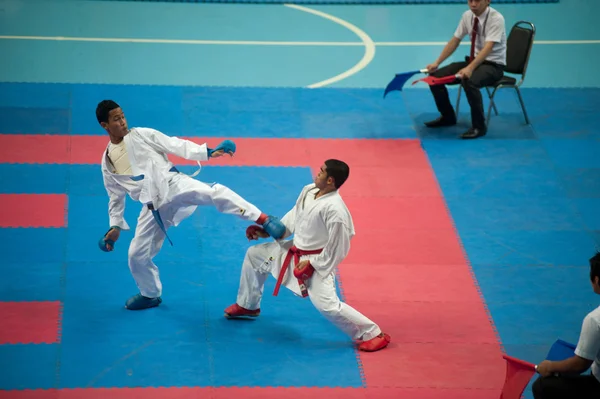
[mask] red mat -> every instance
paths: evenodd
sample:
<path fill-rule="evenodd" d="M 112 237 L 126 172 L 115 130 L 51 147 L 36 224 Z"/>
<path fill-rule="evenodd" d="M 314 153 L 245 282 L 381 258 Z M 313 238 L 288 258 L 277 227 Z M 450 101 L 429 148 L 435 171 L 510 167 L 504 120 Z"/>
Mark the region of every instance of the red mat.
<path fill-rule="evenodd" d="M 352 399 L 413 397 L 427 399 L 498 399 L 504 379 L 505 369 L 501 351 L 452 223 L 433 172 L 419 142 L 415 140 L 235 139 L 239 150 L 234 158 L 225 157 L 209 161 L 209 165 L 266 166 L 290 166 L 309 167 L 315 172 L 327 158 L 339 158 L 349 163 L 351 168 L 350 178 L 341 191 L 355 219 L 357 232 L 349 256 L 339 271 L 345 298 L 392 335 L 392 342 L 387 349 L 374 353 L 359 353 L 367 389 L 195 388 L 89 390 L 65 390 L 55 393 L 60 399 L 89 398 L 228 398 L 238 396 L 248 398 L 269 398 L 293 396 L 297 399 L 321 397 Z M 0 162 L 84 164 L 99 164 L 108 138 L 101 136 L 30 136 L 0 135 Z M 26 397 L 45 399 L 52 391 L 42 391 Z M 223 138 L 208 138 L 208 145 L 216 145 Z M 22 398 L 22 392 L 11 392 L 7 398 Z M 174 157 L 175 164 L 194 164 Z M 18 154 L 6 149 L 12 148 L 23 148 Z M 193 138 L 201 144 L 203 139 Z"/>
<path fill-rule="evenodd" d="M 3 326 L 0 329 L 0 344 L 26 344 L 55 343 L 59 341 L 60 312 L 61 305 L 60 302 L 53 302 L 0 302 L 0 324 Z"/>
<path fill-rule="evenodd" d="M 15 227 L 42 227 L 46 228 L 55 227 L 66 227 L 66 216 L 67 196 L 63 194 L 0 194 L 0 228 Z"/>
<path fill-rule="evenodd" d="M 337 157 L 349 163 L 353 169 L 361 167 L 378 167 L 389 163 L 386 159 L 395 158 L 394 166 L 400 168 L 406 167 L 413 168 L 429 168 L 426 159 L 416 153 L 422 148 L 417 140 L 367 140 L 302 139 L 258 138 L 229 138 L 235 141 L 238 149 L 234 158 L 225 157 L 211 160 L 209 164 L 235 166 L 320 166 L 325 159 Z M 108 138 L 104 136 L 8 135 L 0 135 L 0 163 L 45 163 L 68 164 L 98 164 L 108 143 Z M 211 137 L 206 139 L 194 137 L 189 140 L 202 144 L 206 142 L 210 146 L 215 146 L 225 138 Z M 179 165 L 195 165 L 195 161 L 188 161 L 178 157 L 172 157 L 173 162 Z M 386 171 L 385 176 L 389 177 L 390 173 Z"/>
<path fill-rule="evenodd" d="M 255 399 L 279 399 L 283 398 L 308 399 L 404 399 L 498 399 L 501 391 L 494 389 L 453 389 L 423 388 L 295 388 L 224 388 L 140 388 L 82 389 L 6 391 L 2 392 L 2 399 L 146 399 L 230 399 L 234 398 Z"/>

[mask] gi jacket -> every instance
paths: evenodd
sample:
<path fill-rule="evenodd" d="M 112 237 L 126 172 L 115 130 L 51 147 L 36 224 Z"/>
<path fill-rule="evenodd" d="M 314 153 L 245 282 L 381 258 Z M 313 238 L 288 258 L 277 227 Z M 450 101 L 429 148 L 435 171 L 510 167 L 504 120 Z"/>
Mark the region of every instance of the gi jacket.
<path fill-rule="evenodd" d="M 172 154 L 188 160 L 193 160 L 199 162 L 208 160 L 208 153 L 206 144 L 199 145 L 190 141 L 168 136 L 154 129 L 137 127 L 133 129 L 123 138 L 133 175 L 118 175 L 108 156 L 108 143 L 103 155 L 101 165 L 105 188 L 109 196 L 109 210 L 110 226 L 117 226 L 124 230 L 128 230 L 129 226 L 124 219 L 125 196 L 127 194 L 134 200 L 146 205 L 151 203 L 156 210 L 169 201 L 169 181 L 172 175 L 173 164 L 168 160 L 168 154 Z"/>

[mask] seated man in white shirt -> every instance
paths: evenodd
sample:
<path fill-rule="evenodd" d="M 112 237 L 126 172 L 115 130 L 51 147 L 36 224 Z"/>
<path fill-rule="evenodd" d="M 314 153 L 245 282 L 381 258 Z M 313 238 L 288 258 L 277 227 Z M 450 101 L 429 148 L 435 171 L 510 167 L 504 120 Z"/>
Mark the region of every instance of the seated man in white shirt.
<path fill-rule="evenodd" d="M 534 399 L 596 399 L 600 398 L 600 305 L 584 318 L 578 344 L 573 357 L 560 361 L 543 361 L 537 366 L 537 370 L 541 377 L 536 380 L 532 387 Z M 596 294 L 600 294 L 600 253 L 590 259 L 590 277 L 593 289 Z M 591 374 L 582 375 L 591 365 Z"/>
<path fill-rule="evenodd" d="M 447 44 L 436 61 L 426 67 L 431 76 L 440 77 L 455 75 L 461 76 L 453 84 L 461 84 L 471 108 L 471 115 L 472 127 L 460 137 L 466 139 L 484 136 L 487 131 L 485 121 L 481 88 L 495 83 L 503 77 L 503 73 L 506 62 L 506 37 L 505 20 L 501 13 L 490 7 L 490 0 L 467 0 L 471 10 L 464 12 L 457 28 L 453 36 Z M 430 88 L 441 116 L 435 120 L 424 123 L 428 128 L 456 125 L 457 117 L 450 101 L 446 85 L 432 85 Z M 465 61 L 452 63 L 439 69 L 439 65 L 455 52 L 463 38 L 468 35 L 471 39 L 470 54 Z"/>

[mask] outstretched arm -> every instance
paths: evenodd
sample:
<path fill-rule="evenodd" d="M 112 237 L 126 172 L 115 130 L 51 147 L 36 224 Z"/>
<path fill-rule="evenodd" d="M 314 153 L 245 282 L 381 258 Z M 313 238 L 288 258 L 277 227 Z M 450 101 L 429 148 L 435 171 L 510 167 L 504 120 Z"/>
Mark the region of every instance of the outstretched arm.
<path fill-rule="evenodd" d="M 228 147 L 221 149 L 218 147 L 214 151 L 208 148 L 206 144 L 197 144 L 189 140 L 169 136 L 155 129 L 143 128 L 139 131 L 147 138 L 150 145 L 157 150 L 166 153 L 175 155 L 188 160 L 201 161 L 206 161 L 211 157 L 217 157 L 223 155 L 226 151 L 232 149 Z M 233 147 L 233 151 L 235 151 L 235 147 Z"/>

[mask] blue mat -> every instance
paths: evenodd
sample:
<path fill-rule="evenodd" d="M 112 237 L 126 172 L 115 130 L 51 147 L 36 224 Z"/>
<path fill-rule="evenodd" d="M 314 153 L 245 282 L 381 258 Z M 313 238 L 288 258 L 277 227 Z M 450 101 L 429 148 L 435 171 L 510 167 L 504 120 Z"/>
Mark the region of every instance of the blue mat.
<path fill-rule="evenodd" d="M 293 2 L 296 4 L 464 4 L 465 0 L 301 0 Z M 131 1 L 151 2 L 167 2 L 196 3 L 231 3 L 282 4 L 289 2 L 282 0 L 133 0 Z M 513 4 L 526 3 L 558 3 L 560 0 L 494 0 L 494 4 L 505 4 L 509 3 Z M 108 0 L 111 1 L 129 1 L 131 0 Z"/>

